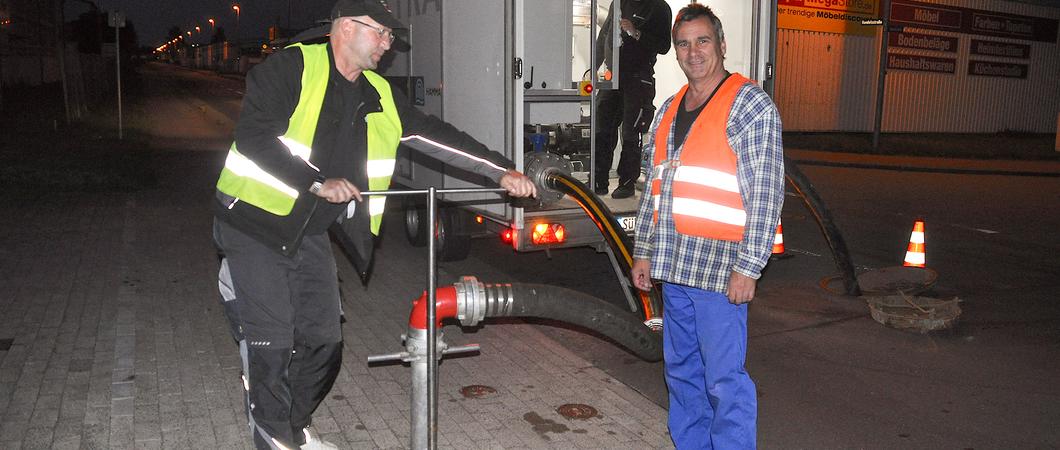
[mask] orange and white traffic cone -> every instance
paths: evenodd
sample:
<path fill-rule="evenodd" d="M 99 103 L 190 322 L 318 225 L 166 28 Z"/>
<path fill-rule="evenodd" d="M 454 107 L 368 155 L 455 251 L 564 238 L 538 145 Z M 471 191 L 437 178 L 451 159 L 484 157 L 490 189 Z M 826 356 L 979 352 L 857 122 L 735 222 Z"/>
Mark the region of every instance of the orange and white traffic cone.
<path fill-rule="evenodd" d="M 782 228 L 782 223 L 778 223 L 778 226 L 776 230 L 775 235 L 774 242 L 772 248 L 772 255 L 776 256 L 784 254 L 785 250 Z"/>
<path fill-rule="evenodd" d="M 903 266 L 908 267 L 925 267 L 926 256 L 925 251 L 925 244 L 924 221 L 921 219 L 917 219 L 914 224 L 910 238 Z"/>

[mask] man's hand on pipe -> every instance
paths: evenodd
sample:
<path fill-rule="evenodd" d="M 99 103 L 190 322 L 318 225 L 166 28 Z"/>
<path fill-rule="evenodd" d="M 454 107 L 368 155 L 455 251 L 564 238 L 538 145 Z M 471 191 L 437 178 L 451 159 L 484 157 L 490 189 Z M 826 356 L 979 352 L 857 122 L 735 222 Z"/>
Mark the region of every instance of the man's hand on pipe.
<path fill-rule="evenodd" d="M 355 199 L 358 201 L 363 201 L 360 192 L 349 180 L 342 178 L 330 178 L 325 180 L 317 195 L 332 203 L 345 203 Z"/>
<path fill-rule="evenodd" d="M 532 181 L 525 175 L 515 170 L 509 170 L 499 181 L 500 186 L 507 190 L 508 194 L 514 197 L 536 197 L 536 187 Z"/>

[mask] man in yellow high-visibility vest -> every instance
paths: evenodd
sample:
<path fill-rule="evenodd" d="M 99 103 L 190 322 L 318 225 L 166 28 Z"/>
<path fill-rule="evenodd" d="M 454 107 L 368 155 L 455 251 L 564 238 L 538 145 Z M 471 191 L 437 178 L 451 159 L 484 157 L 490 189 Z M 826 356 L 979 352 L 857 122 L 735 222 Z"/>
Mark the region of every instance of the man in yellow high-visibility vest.
<path fill-rule="evenodd" d="M 342 348 L 339 296 L 335 263 L 326 231 L 341 217 L 344 233 L 362 255 L 371 255 L 373 236 L 378 234 L 386 197 L 363 198 L 360 191 L 387 189 L 394 170 L 396 149 L 400 143 L 459 168 L 489 177 L 515 197 L 536 195 L 532 181 L 513 169 L 514 163 L 439 119 L 425 115 L 398 97 L 384 78 L 373 71 L 394 40 L 393 29 L 404 28 L 381 0 L 339 0 L 333 8 L 329 42 L 293 45 L 273 55 L 248 73 L 242 112 L 235 130 L 235 139 L 217 184 L 214 238 L 223 256 L 218 280 L 227 315 L 240 347 L 249 423 L 257 448 L 336 448 L 310 431 L 311 415 L 329 391 L 340 369 Z"/>

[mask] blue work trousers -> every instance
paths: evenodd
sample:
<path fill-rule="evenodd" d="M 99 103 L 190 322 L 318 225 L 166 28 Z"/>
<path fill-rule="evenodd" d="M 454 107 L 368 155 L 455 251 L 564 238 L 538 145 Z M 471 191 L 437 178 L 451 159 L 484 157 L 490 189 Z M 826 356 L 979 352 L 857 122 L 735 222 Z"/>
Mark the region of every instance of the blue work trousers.
<path fill-rule="evenodd" d="M 745 369 L 747 338 L 747 304 L 733 306 L 724 294 L 676 284 L 663 283 L 665 377 L 669 391 L 669 416 L 668 423 L 671 437 L 677 449 L 754 449 L 756 445 L 757 400 L 755 386 Z"/>

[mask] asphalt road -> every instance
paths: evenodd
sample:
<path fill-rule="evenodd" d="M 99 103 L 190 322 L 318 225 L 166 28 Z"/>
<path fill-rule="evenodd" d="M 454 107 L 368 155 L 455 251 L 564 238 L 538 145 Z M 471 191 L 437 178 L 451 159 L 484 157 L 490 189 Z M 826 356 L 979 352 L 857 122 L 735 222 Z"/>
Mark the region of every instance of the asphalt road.
<path fill-rule="evenodd" d="M 922 173 L 822 167 L 803 168 L 831 210 L 861 271 L 901 264 L 914 218 L 926 219 L 927 266 L 939 273 L 937 284 L 926 295 L 962 298 L 959 326 L 950 332 L 922 335 L 889 329 L 872 320 L 863 299 L 841 297 L 819 288 L 819 282 L 836 271 L 816 223 L 797 197 L 788 196 L 783 218 L 789 258 L 770 263 L 751 308 L 748 368 L 759 388 L 759 441 L 762 448 L 1051 448 L 1060 446 L 1056 422 L 1060 409 L 1060 301 L 1059 233 L 1060 178 L 1015 177 Z M 447 275 L 474 274 L 489 282 L 513 281 L 554 284 L 580 290 L 622 304 L 615 278 L 606 256 L 584 248 L 518 255 L 494 238 L 477 239 L 467 261 L 444 263 L 440 269 Z M 222 151 L 226 148 L 242 91 L 238 81 L 168 67 L 148 70 L 153 86 L 169 90 L 143 112 L 152 121 L 150 110 L 185 111 L 175 117 L 168 111 L 164 120 L 179 122 L 180 137 L 160 140 L 167 147 Z M 636 388 L 650 401 L 666 405 L 661 364 L 647 364 L 608 342 L 581 331 L 543 324 L 555 338 L 619 380 Z M 407 245 L 392 213 L 382 245 Z"/>

